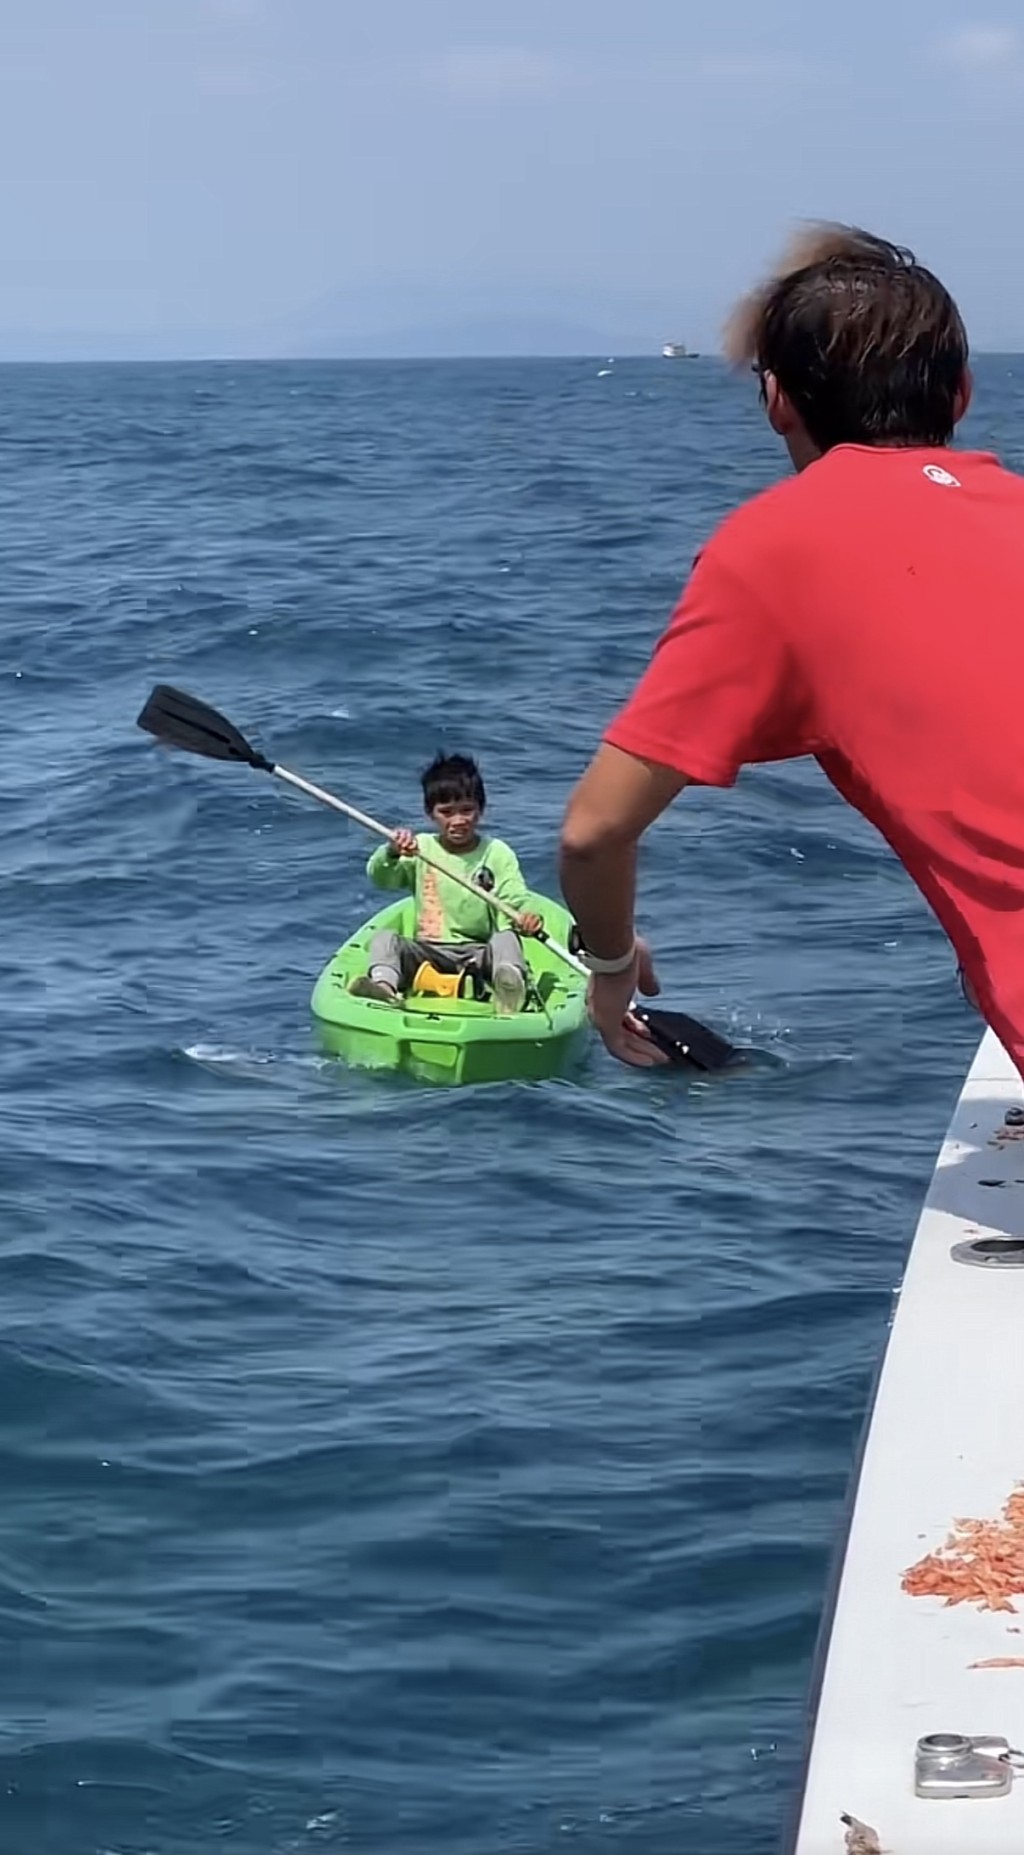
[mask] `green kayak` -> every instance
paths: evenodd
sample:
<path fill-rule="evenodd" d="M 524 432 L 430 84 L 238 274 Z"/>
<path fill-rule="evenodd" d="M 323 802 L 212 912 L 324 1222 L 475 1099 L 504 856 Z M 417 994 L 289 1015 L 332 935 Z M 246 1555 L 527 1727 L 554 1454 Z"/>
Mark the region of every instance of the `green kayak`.
<path fill-rule="evenodd" d="M 536 938 L 523 941 L 532 982 L 526 1008 L 514 1016 L 497 1016 L 491 1001 L 408 996 L 400 1006 L 353 995 L 347 988 L 353 977 L 367 970 L 369 939 L 381 927 L 412 935 L 414 928 L 413 899 L 408 896 L 384 908 L 343 945 L 321 973 L 312 995 L 311 1005 L 323 1045 L 331 1053 L 357 1066 L 402 1071 L 428 1083 L 459 1084 L 547 1078 L 562 1073 L 584 1042 L 586 1028 L 585 981 Z M 550 899 L 532 894 L 526 908 L 540 914 L 550 935 L 565 943 L 572 923 L 565 909 Z"/>

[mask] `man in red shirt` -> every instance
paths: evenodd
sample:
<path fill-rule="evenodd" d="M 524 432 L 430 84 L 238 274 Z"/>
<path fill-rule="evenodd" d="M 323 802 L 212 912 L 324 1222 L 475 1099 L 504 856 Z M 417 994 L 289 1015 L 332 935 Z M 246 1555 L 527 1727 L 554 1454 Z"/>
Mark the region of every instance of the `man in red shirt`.
<path fill-rule="evenodd" d="M 797 474 L 754 498 L 725 519 L 699 556 L 688 585 L 635 691 L 608 729 L 565 814 L 561 850 L 562 886 L 592 966 L 591 1016 L 611 1053 L 641 1067 L 665 1060 L 628 1009 L 637 991 L 658 991 L 649 954 L 634 932 L 636 846 L 643 833 L 688 783 L 729 787 L 743 765 L 812 755 L 841 794 L 883 833 L 947 931 L 974 1001 L 1024 1074 L 1024 483 L 991 456 L 948 449 L 971 395 L 967 338 L 955 304 L 940 282 L 907 252 L 855 229 L 816 227 L 771 281 L 745 299 L 729 325 L 727 353 L 754 366 L 770 425 L 785 441 Z"/>

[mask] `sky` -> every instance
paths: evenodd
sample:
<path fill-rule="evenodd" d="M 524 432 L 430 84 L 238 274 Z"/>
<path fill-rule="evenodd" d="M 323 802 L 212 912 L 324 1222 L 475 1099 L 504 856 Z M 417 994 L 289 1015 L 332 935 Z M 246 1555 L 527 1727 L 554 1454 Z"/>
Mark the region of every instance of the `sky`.
<path fill-rule="evenodd" d="M 988 10 L 984 0 L 874 0 L 832 8 L 818 0 L 486 0 L 0 0 L 0 359 L 533 352 L 656 352 L 665 339 L 712 351 L 729 304 L 774 255 L 795 221 L 813 216 L 854 220 L 912 247 L 955 291 L 977 348 L 1024 349 L 1024 245 L 1020 188 L 1024 167 L 1024 3 Z"/>

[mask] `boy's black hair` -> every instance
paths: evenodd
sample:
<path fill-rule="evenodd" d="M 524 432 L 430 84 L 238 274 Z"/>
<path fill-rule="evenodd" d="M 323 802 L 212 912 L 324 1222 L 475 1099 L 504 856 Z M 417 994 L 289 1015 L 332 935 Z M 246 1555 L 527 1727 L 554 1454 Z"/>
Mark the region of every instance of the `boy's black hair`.
<path fill-rule="evenodd" d="M 439 752 L 422 774 L 424 807 L 429 816 L 438 805 L 467 800 L 476 804 L 482 814 L 486 805 L 485 788 L 477 763 L 471 756 Z"/>

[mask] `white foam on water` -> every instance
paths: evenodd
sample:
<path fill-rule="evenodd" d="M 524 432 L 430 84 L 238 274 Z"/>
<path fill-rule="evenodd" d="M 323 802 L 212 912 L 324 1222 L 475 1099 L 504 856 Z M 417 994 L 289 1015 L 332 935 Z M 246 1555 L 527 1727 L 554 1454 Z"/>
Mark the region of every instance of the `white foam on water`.
<path fill-rule="evenodd" d="M 304 1056 L 286 1055 L 282 1057 L 270 1052 L 238 1050 L 212 1043 L 197 1042 L 184 1048 L 182 1053 L 191 1061 L 216 1073 L 247 1080 L 276 1080 L 319 1072 L 331 1066 L 331 1058 L 312 1055 Z"/>

